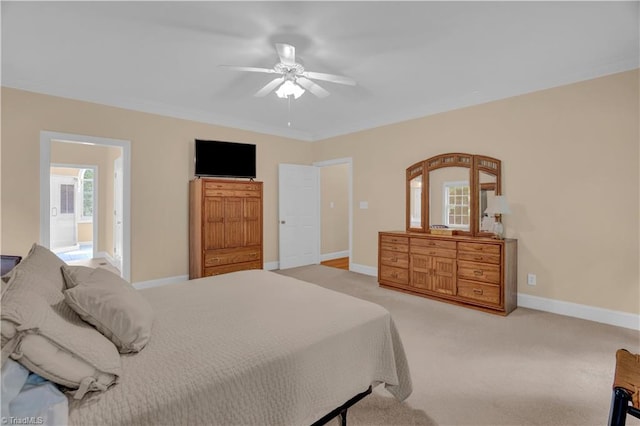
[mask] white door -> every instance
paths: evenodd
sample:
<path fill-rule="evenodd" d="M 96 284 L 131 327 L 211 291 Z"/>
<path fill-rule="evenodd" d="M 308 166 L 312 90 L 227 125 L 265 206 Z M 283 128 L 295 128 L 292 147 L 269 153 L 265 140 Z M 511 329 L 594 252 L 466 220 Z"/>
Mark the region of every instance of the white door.
<path fill-rule="evenodd" d="M 114 162 L 114 212 L 113 223 L 114 237 L 113 258 L 116 264 L 115 266 L 122 271 L 123 230 L 123 168 L 122 157 L 118 157 Z"/>
<path fill-rule="evenodd" d="M 284 269 L 306 265 L 319 263 L 319 172 L 317 167 L 291 164 L 279 164 L 279 268 Z"/>
<path fill-rule="evenodd" d="M 53 250 L 65 247 L 71 247 L 77 244 L 76 198 L 77 194 L 77 178 L 71 176 L 51 175 L 50 178 L 50 248 Z"/>

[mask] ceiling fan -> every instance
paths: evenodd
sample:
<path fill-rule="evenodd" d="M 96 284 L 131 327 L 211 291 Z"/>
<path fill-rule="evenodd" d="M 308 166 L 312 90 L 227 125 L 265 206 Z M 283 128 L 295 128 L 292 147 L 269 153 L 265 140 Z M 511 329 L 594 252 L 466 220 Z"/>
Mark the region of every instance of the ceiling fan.
<path fill-rule="evenodd" d="M 356 85 L 355 81 L 347 77 L 331 74 L 307 71 L 303 66 L 295 61 L 295 46 L 282 43 L 275 44 L 280 61 L 272 68 L 247 67 L 241 66 L 222 65 L 220 66 L 242 71 L 276 74 L 280 74 L 255 93 L 254 96 L 259 97 L 265 96 L 277 88 L 276 95 L 281 98 L 288 98 L 292 96 L 297 99 L 307 90 L 319 98 L 323 98 L 329 95 L 329 92 L 310 79 L 320 80 L 335 83 L 349 85 Z"/>

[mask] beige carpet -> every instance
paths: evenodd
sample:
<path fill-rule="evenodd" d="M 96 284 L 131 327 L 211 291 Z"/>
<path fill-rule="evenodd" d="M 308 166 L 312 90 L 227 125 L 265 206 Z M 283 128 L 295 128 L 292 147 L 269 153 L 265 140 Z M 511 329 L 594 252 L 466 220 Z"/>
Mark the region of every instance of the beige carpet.
<path fill-rule="evenodd" d="M 519 307 L 506 318 L 385 289 L 379 288 L 375 278 L 326 266 L 313 265 L 278 272 L 380 304 L 390 311 L 401 333 L 411 370 L 414 392 L 404 403 L 397 402 L 380 386 L 369 396 L 349 410 L 348 426 L 384 425 L 605 425 L 608 418 L 616 350 L 624 348 L 640 353 L 640 334 L 636 331 Z M 640 425 L 639 420 L 629 416 L 627 425 Z"/>

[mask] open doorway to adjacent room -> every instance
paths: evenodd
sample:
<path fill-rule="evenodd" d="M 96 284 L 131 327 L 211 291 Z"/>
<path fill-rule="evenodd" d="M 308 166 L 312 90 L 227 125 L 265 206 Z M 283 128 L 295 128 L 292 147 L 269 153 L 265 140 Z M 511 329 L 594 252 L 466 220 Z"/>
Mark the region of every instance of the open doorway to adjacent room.
<path fill-rule="evenodd" d="M 313 164 L 320 168 L 320 209 L 321 213 L 320 248 L 320 254 L 321 264 L 346 270 L 350 270 L 351 244 L 351 169 L 352 165 L 350 157 L 316 163 Z"/>
<path fill-rule="evenodd" d="M 106 267 L 130 281 L 130 141 L 42 131 L 40 141 L 40 207 L 40 244 L 49 248 L 67 263 L 95 267 Z"/>

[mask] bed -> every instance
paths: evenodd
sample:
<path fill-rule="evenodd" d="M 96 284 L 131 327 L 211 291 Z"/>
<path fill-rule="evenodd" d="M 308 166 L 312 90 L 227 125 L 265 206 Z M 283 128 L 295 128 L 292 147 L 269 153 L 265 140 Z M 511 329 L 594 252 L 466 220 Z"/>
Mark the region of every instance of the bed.
<path fill-rule="evenodd" d="M 154 311 L 153 329 L 147 345 L 138 353 L 121 355 L 121 371 L 118 382 L 103 392 L 89 392 L 80 400 L 69 398 L 68 421 L 70 425 L 159 425 L 164 424 L 277 425 L 309 425 L 327 419 L 327 414 L 366 395 L 370 387 L 383 383 L 387 390 L 400 401 L 406 399 L 412 391 L 407 361 L 401 341 L 390 313 L 378 305 L 269 271 L 249 270 L 140 290 Z"/>

